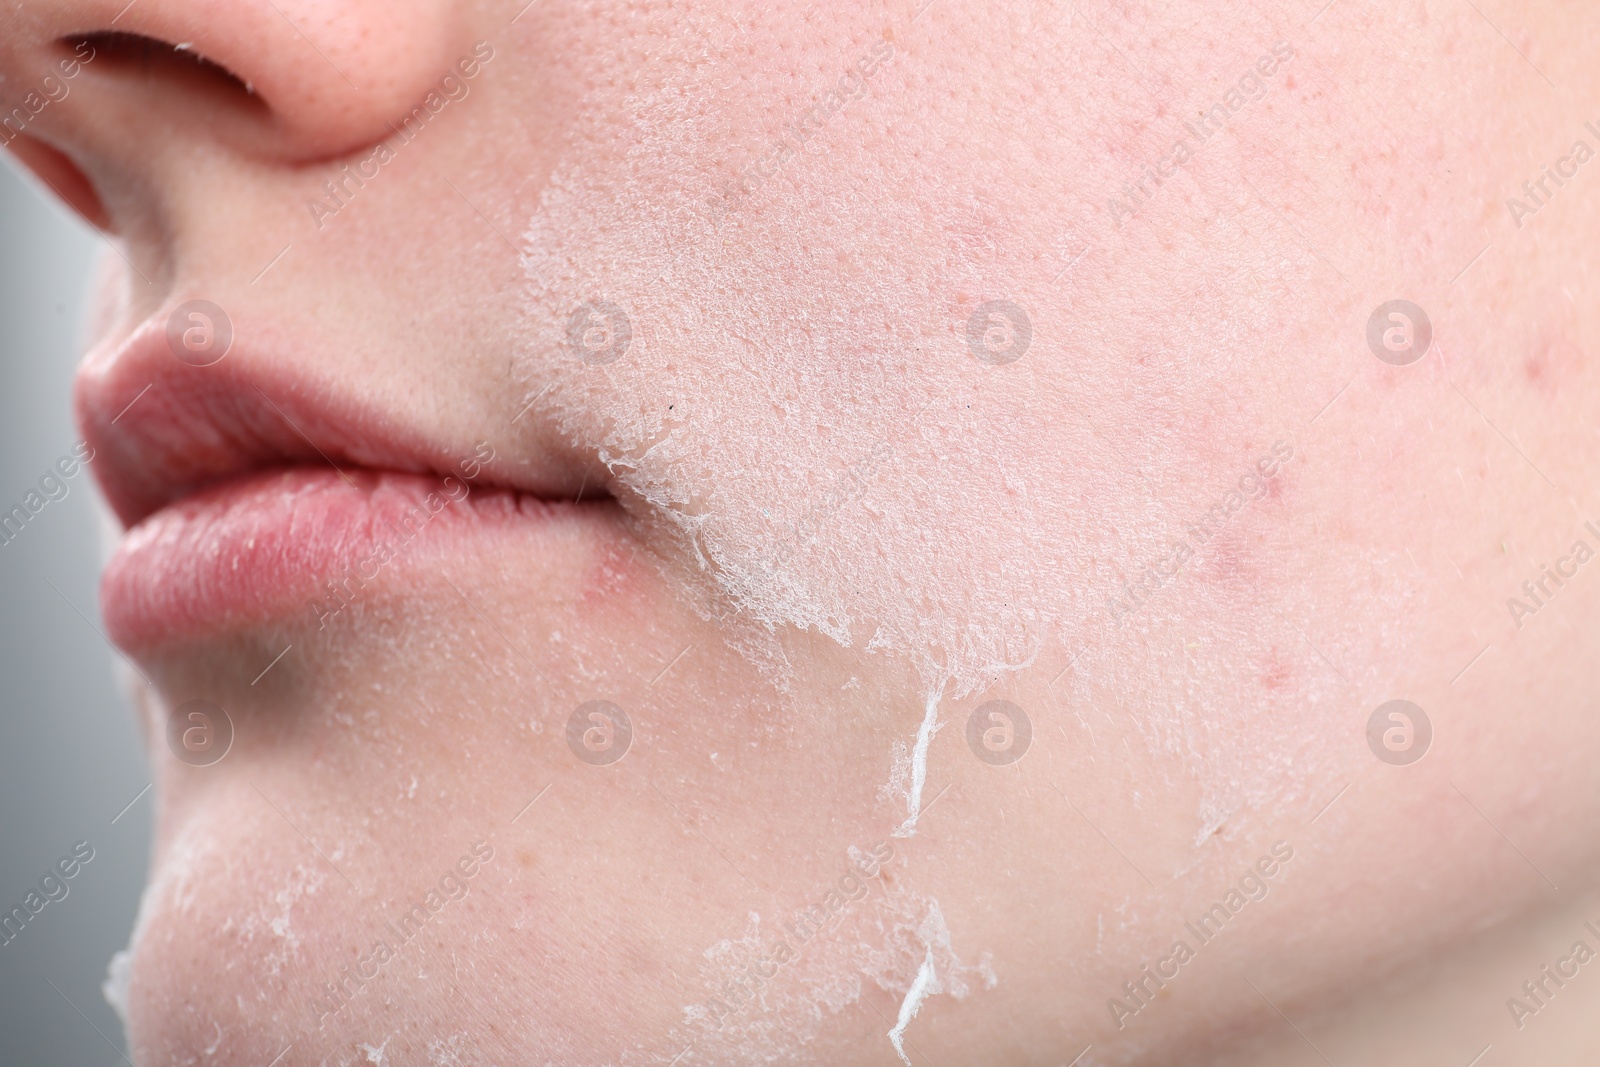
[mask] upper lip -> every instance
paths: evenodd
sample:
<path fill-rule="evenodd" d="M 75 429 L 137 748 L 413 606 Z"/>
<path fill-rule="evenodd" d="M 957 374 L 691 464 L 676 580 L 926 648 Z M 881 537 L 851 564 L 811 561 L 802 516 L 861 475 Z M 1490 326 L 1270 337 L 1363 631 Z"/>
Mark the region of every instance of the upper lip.
<path fill-rule="evenodd" d="M 332 376 L 315 376 L 273 360 L 265 352 L 241 350 L 240 342 L 219 363 L 199 368 L 181 362 L 168 350 L 162 323 L 155 316 L 107 353 L 87 359 L 74 381 L 77 416 L 86 443 L 93 449 L 93 467 L 111 508 L 128 528 L 183 497 L 236 477 L 272 467 L 314 464 L 445 475 L 473 451 L 470 443 L 440 441 L 384 410 Z M 499 481 L 487 468 L 478 481 L 548 497 L 562 494 L 563 485 Z"/>

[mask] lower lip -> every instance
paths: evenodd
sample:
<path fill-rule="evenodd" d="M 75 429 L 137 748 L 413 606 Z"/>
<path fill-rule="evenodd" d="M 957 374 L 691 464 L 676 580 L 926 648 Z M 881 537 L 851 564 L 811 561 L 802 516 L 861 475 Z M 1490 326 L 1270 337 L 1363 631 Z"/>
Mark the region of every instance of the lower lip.
<path fill-rule="evenodd" d="M 268 622 L 321 627 L 329 611 L 361 599 L 404 590 L 408 574 L 433 560 L 469 556 L 492 540 L 554 534 L 579 522 L 579 506 L 544 501 L 509 491 L 476 489 L 455 478 L 441 479 L 408 474 L 294 468 L 251 475 L 185 499 L 154 514 L 127 532 L 109 561 L 102 580 L 102 608 L 112 640 L 129 651 L 196 639 L 214 640 Z M 560 551 L 560 535 L 546 549 Z"/>

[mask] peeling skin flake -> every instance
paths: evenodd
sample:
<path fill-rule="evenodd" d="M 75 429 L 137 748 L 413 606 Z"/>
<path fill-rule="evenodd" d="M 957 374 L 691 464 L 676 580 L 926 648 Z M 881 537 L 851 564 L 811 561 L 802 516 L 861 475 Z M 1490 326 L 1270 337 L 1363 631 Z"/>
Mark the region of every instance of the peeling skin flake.
<path fill-rule="evenodd" d="M 919 728 L 915 745 L 911 752 L 909 764 L 910 786 L 907 798 L 908 817 L 894 832 L 895 837 L 909 837 L 914 835 L 917 821 L 920 815 L 923 790 L 926 782 L 928 747 L 940 726 L 937 716 L 939 693 L 934 691 L 927 699 L 925 716 Z"/>
<path fill-rule="evenodd" d="M 909 1023 L 918 1013 L 925 998 L 931 993 L 939 991 L 934 968 L 933 949 L 930 945 L 918 972 L 900 1007 L 895 1027 L 888 1032 L 888 1036 L 901 1060 L 909 1067 L 911 1063 L 904 1050 L 904 1035 Z"/>
<path fill-rule="evenodd" d="M 131 977 L 132 952 L 128 949 L 122 949 L 113 954 L 108 964 L 107 975 L 102 984 L 101 988 L 104 999 L 113 1008 L 125 1028 L 128 1022 L 128 988 Z"/>
<path fill-rule="evenodd" d="M 672 1035 L 674 1050 L 691 1049 L 679 1063 L 689 1066 L 731 1063 L 774 1064 L 792 1062 L 818 1035 L 826 1018 L 860 1002 L 867 981 L 905 1001 L 922 981 L 916 1004 L 939 992 L 964 999 L 974 977 L 988 990 L 998 983 L 986 953 L 975 967 L 963 963 L 952 950 L 950 933 L 937 901 L 911 893 L 900 880 L 895 888 L 875 889 L 852 905 L 835 923 L 804 944 L 795 942 L 783 923 L 768 923 L 752 912 L 739 939 L 726 939 L 707 949 L 701 977 L 709 998 L 726 993 L 733 984 L 757 987 L 734 1011 L 707 1011 L 707 1001 L 684 1008 L 684 1026 Z M 756 983 L 752 963 L 770 953 L 775 942 L 786 938 L 796 945 L 797 957 Z M 932 979 L 921 980 L 923 966 L 931 966 Z"/>

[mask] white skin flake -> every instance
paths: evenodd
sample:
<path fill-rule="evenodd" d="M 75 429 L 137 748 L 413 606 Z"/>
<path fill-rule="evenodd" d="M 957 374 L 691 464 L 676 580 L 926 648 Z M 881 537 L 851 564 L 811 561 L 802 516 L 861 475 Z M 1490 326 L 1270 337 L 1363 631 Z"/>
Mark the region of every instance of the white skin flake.
<path fill-rule="evenodd" d="M 901 1060 L 909 1067 L 911 1063 L 904 1050 L 904 1035 L 909 1024 L 919 1011 L 925 998 L 932 992 L 939 992 L 936 978 L 932 946 L 929 947 L 916 976 L 901 1005 L 895 1027 L 888 1032 L 888 1036 Z"/>
<path fill-rule="evenodd" d="M 911 893 L 904 880 L 877 887 L 850 905 L 818 935 L 804 943 L 794 940 L 787 922 L 765 922 L 752 913 L 740 938 L 724 940 L 706 950 L 702 973 L 707 999 L 684 1008 L 684 1025 L 672 1035 L 672 1054 L 685 1051 L 679 1067 L 705 1067 L 722 1063 L 779 1064 L 796 1062 L 827 1018 L 860 1001 L 866 981 L 917 1006 L 936 992 L 964 999 L 976 978 L 988 990 L 998 982 L 986 954 L 975 967 L 963 963 L 953 952 L 950 934 L 937 901 Z M 776 941 L 785 939 L 796 948 L 796 957 L 779 966 L 757 967 Z M 660 1060 L 636 1060 L 624 1053 L 620 1061 L 626 1067 Z M 744 986 L 744 992 L 736 997 L 731 987 Z"/>
<path fill-rule="evenodd" d="M 928 697 L 924 719 L 919 727 L 917 738 L 910 757 L 910 787 L 907 797 L 908 817 L 894 832 L 895 837 L 908 837 L 914 835 L 917 821 L 920 815 L 922 795 L 926 780 L 928 747 L 939 726 L 937 715 L 939 696 L 937 690 Z"/>

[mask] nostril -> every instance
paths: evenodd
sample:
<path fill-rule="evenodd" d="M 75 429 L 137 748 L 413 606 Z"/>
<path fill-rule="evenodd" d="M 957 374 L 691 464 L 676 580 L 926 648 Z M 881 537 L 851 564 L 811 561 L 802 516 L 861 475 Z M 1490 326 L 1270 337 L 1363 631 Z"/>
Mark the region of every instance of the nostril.
<path fill-rule="evenodd" d="M 269 107 L 256 93 L 253 86 L 221 64 L 195 51 L 188 42 L 172 43 L 135 33 L 112 31 L 62 37 L 57 43 L 70 54 L 82 55 L 85 47 L 92 49 L 96 69 L 104 73 L 169 82 L 188 90 L 232 96 L 238 104 L 265 112 Z"/>
<path fill-rule="evenodd" d="M 425 0 L 112 0 L 108 3 L 60 0 L 53 4 L 0 0 L 0 12 L 20 5 L 41 15 L 18 40 L 35 53 L 28 62 L 50 59 L 73 69 L 72 101 L 59 108 L 62 120 L 46 139 L 59 146 L 68 139 L 83 152 L 68 150 L 95 179 L 113 212 L 121 213 L 121 179 L 143 177 L 184 153 L 186 160 L 233 158 L 262 163 L 297 165 L 336 158 L 391 136 L 390 125 L 426 98 L 462 51 L 466 27 L 456 20 L 457 3 Z M 7 62 L 18 46 L 5 14 L 0 14 L 0 58 Z M 86 21 L 111 12 L 111 22 Z"/>

